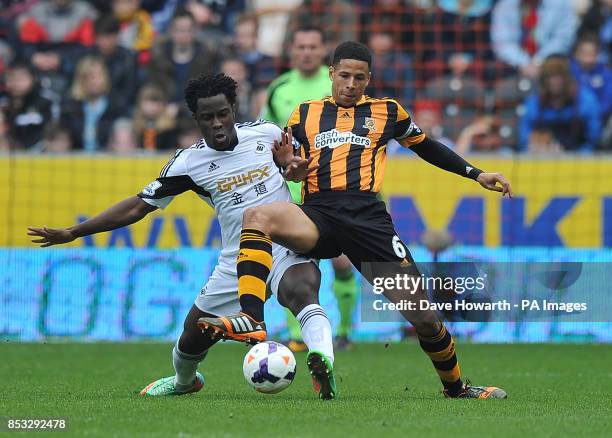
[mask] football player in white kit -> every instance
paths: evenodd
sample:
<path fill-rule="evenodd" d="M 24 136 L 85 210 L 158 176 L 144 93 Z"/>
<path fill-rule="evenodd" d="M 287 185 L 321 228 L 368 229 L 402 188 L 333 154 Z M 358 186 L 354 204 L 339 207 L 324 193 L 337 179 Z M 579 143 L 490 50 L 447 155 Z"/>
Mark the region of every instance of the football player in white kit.
<path fill-rule="evenodd" d="M 197 324 L 198 318 L 236 313 L 240 310 L 236 267 L 243 212 L 248 207 L 278 201 L 291 201 L 291 197 L 280 169 L 286 170 L 285 177 L 301 179 L 307 175 L 309 161 L 293 156 L 292 152 L 278 146 L 286 143 L 283 131 L 274 124 L 264 121 L 235 124 L 236 82 L 222 73 L 190 80 L 185 90 L 185 99 L 204 138 L 187 149 L 180 149 L 162 170 L 160 176 L 137 195 L 126 199 L 89 220 L 68 228 L 29 227 L 28 234 L 43 247 L 69 242 L 80 237 L 125 226 L 136 222 L 158 208 L 165 208 L 177 194 L 192 190 L 216 211 L 221 226 L 222 248 L 218 263 L 185 319 L 183 331 L 172 351 L 175 375 L 155 380 L 141 391 L 140 395 L 179 395 L 198 391 L 204 386 L 204 378 L 196 369 L 218 339 L 213 333 L 201 331 Z M 260 242 L 272 246 L 273 262 L 267 285 L 268 292 L 276 295 L 280 303 L 289 309 L 300 322 L 303 338 L 309 349 L 307 362 L 312 375 L 315 390 L 322 399 L 335 398 L 336 388 L 333 372 L 332 326 L 318 301 L 320 274 L 316 261 L 302 256 L 271 242 Z M 244 319 L 234 321 L 236 332 L 252 330 L 253 320 L 245 315 Z"/>

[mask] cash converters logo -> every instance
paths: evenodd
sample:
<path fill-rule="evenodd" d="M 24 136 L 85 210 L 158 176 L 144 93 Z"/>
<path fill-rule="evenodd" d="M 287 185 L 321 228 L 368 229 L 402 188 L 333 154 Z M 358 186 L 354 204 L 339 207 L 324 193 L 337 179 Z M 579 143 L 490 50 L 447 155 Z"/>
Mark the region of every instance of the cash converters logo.
<path fill-rule="evenodd" d="M 321 149 L 326 147 L 333 148 L 331 149 L 347 144 L 353 144 L 368 147 L 371 145 L 371 140 L 366 137 L 359 136 L 351 132 L 341 132 L 335 129 L 334 129 L 317 134 L 315 137 L 314 145 L 316 149 Z"/>

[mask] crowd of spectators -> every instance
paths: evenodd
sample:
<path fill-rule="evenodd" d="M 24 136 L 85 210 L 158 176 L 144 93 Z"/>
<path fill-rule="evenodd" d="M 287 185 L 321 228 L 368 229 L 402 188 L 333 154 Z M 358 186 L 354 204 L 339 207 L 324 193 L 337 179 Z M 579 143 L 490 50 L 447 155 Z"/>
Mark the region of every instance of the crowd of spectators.
<path fill-rule="evenodd" d="M 223 71 L 238 81 L 238 121 L 254 120 L 265 112 L 267 88 L 275 78 L 294 67 L 289 52 L 294 31 L 307 23 L 323 29 L 327 54 L 342 40 L 357 39 L 369 45 L 373 53 L 372 80 L 366 93 L 373 97 L 395 97 L 407 108 L 424 131 L 464 153 L 532 152 L 541 153 L 612 151 L 612 0 L 118 0 L 0 0 L 0 150 L 65 153 L 72 151 L 128 153 L 140 150 L 153 151 L 189 147 L 199 134 L 183 100 L 183 89 L 190 76 Z"/>

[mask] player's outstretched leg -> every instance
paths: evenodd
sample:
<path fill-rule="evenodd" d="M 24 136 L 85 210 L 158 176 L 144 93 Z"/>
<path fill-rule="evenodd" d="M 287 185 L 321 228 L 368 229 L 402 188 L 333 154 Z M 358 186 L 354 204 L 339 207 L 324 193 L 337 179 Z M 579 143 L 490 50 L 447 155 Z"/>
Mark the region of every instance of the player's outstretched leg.
<path fill-rule="evenodd" d="M 258 343 L 266 340 L 267 334 L 264 322 L 264 305 L 266 297 L 266 284 L 272 265 L 272 241 L 268 235 L 256 229 L 243 228 L 241 232 L 239 252 L 237 259 L 238 289 L 239 299 L 242 312 L 221 317 L 203 317 L 199 319 L 197 324 L 203 332 L 208 332 L 211 336 L 231 340 L 250 343 Z"/>
<path fill-rule="evenodd" d="M 313 387 L 319 398 L 326 400 L 335 399 L 337 392 L 333 368 L 334 356 L 332 330 L 330 322 L 324 310 L 318 303 L 318 292 L 320 284 L 320 271 L 312 262 L 295 264 L 288 268 L 284 273 L 278 287 L 278 299 L 281 304 L 292 311 L 300 325 L 302 337 L 309 351 L 307 358 L 307 365 L 313 381 Z"/>
<path fill-rule="evenodd" d="M 455 349 L 455 342 L 445 326 L 433 310 L 412 310 L 406 309 L 401 311 L 402 315 L 414 326 L 419 339 L 420 346 L 429 357 L 443 385 L 443 394 L 449 398 L 476 398 L 480 399 L 499 398 L 507 398 L 506 392 L 498 388 L 491 386 L 479 387 L 464 383 L 461 378 L 461 373 Z M 404 299 L 409 298 L 415 302 L 428 299 L 426 292 L 421 288 L 406 294 L 406 291 L 399 290 L 387 290 L 383 293 L 392 303 L 401 303 Z M 372 266 L 373 277 L 386 277 L 393 278 L 397 272 L 407 275 L 421 276 L 412 260 L 408 267 L 398 271 L 392 266 Z M 372 275 L 369 270 L 366 275 Z"/>
<path fill-rule="evenodd" d="M 414 323 L 419 339 L 420 346 L 423 350 L 430 358 L 435 369 L 439 376 L 444 387 L 443 392 L 444 396 L 448 398 L 476 398 L 480 399 L 497 398 L 507 398 L 506 392 L 499 388 L 491 386 L 473 386 L 468 382 L 464 383 L 461 378 L 461 374 L 455 350 L 455 344 L 453 338 L 442 323 L 428 325 L 421 322 L 419 323 Z M 434 336 L 428 335 L 439 326 L 439 332 Z"/>
<path fill-rule="evenodd" d="M 158 379 L 152 382 L 140 391 L 140 395 L 157 396 L 183 395 L 200 391 L 204 385 L 204 376 L 197 371 L 198 365 L 206 356 L 210 347 L 217 341 L 203 333 L 195 326 L 198 318 L 208 315 L 194 305 L 184 321 L 184 330 L 172 351 L 173 364 L 175 371 L 175 375 Z"/>
<path fill-rule="evenodd" d="M 265 323 L 263 321 L 259 322 L 246 313 L 240 312 L 232 315 L 217 317 L 211 316 L 199 318 L 197 324 L 201 331 L 215 339 L 223 339 L 244 342 L 248 344 L 255 344 L 266 340 L 267 334 Z"/>

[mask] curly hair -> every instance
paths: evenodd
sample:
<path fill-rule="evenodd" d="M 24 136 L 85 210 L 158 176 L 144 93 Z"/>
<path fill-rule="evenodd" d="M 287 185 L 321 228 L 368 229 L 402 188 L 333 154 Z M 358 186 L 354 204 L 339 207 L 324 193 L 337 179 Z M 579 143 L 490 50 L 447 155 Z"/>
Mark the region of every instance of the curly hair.
<path fill-rule="evenodd" d="M 361 43 L 353 41 L 347 41 L 338 45 L 335 50 L 333 56 L 332 65 L 337 66 L 342 59 L 352 59 L 367 62 L 369 68 L 372 62 L 371 57 L 371 53 L 368 47 Z"/>
<path fill-rule="evenodd" d="M 185 100 L 188 107 L 194 115 L 197 111 L 197 102 L 199 98 L 205 98 L 223 94 L 227 99 L 230 104 L 234 105 L 236 101 L 237 91 L 237 84 L 235 80 L 222 73 L 211 75 L 201 75 L 194 79 L 190 79 L 185 89 Z"/>

